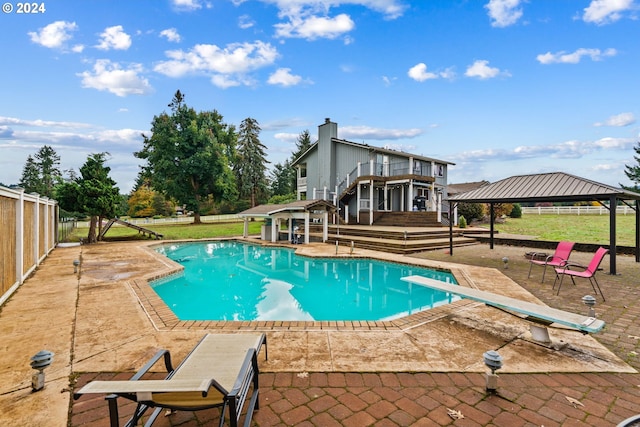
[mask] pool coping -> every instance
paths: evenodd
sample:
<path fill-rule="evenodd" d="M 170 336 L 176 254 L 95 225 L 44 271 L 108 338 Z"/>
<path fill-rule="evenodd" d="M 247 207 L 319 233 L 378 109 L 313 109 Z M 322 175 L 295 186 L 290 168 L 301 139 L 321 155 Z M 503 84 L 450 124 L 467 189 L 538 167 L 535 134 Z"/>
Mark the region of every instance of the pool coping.
<path fill-rule="evenodd" d="M 184 269 L 182 265 L 157 252 L 155 248 L 173 243 L 198 243 L 226 241 L 234 241 L 262 246 L 294 249 L 297 255 L 311 258 L 366 259 L 409 265 L 450 272 L 455 278 L 459 285 L 476 288 L 469 276 L 460 265 L 449 265 L 445 267 L 440 264 L 416 258 L 398 260 L 397 255 L 374 251 L 343 249 L 343 253 L 331 254 L 327 252 L 328 245 L 322 244 L 321 251 L 308 249 L 320 247 L 312 245 L 294 245 L 287 243 L 272 243 L 253 238 L 219 238 L 215 239 L 179 240 L 168 242 L 155 242 L 144 247 L 150 256 L 161 262 L 166 267 L 159 272 L 126 282 L 156 331 L 162 331 L 212 329 L 227 331 L 386 331 L 390 330 L 403 331 L 440 319 L 457 310 L 480 305 L 480 303 L 463 299 L 390 320 L 370 321 L 242 321 L 216 320 L 180 320 L 153 289 L 150 282 L 179 273 Z"/>

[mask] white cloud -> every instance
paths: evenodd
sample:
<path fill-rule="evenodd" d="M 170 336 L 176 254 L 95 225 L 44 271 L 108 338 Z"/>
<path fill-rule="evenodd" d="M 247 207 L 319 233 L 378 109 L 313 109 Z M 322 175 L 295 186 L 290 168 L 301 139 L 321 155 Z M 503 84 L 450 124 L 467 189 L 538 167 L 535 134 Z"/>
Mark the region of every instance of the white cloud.
<path fill-rule="evenodd" d="M 65 42 L 72 38 L 71 32 L 76 31 L 78 27 L 75 22 L 60 21 L 56 21 L 44 27 L 40 28 L 38 32 L 28 32 L 32 42 L 36 43 L 48 48 L 65 48 Z"/>
<path fill-rule="evenodd" d="M 92 125 L 76 122 L 69 122 L 47 121 L 38 119 L 36 120 L 28 120 L 10 117 L 0 116 L 0 125 L 24 126 L 27 127 L 43 127 L 66 128 L 87 128 Z"/>
<path fill-rule="evenodd" d="M 248 15 L 243 15 L 238 18 L 238 24 L 239 28 L 243 29 L 247 29 L 252 27 L 255 25 L 255 21 Z"/>
<path fill-rule="evenodd" d="M 579 63 L 583 57 L 588 57 L 595 61 L 599 61 L 606 57 L 614 56 L 617 55 L 617 51 L 612 48 L 602 51 L 599 49 L 594 49 L 580 48 L 570 54 L 563 51 L 553 53 L 549 52 L 537 55 L 536 59 L 542 64 L 561 63 L 570 63 L 572 64 Z"/>
<path fill-rule="evenodd" d="M 168 41 L 177 43 L 181 41 L 181 37 L 176 28 L 170 28 L 163 30 L 160 32 L 160 36 L 165 37 Z"/>
<path fill-rule="evenodd" d="M 435 79 L 439 77 L 436 73 L 427 72 L 427 65 L 423 63 L 420 63 L 410 68 L 407 74 L 411 78 L 417 81 L 421 82 L 430 79 Z"/>
<path fill-rule="evenodd" d="M 223 49 L 215 45 L 205 44 L 196 45 L 188 51 L 176 50 L 164 52 L 170 60 L 160 62 L 154 67 L 155 71 L 173 78 L 178 78 L 188 74 L 212 74 L 212 82 L 217 86 L 226 87 L 251 84 L 251 80 L 240 76 L 246 73 L 273 64 L 278 56 L 277 50 L 268 43 L 258 41 L 251 43 L 233 43 Z"/>
<path fill-rule="evenodd" d="M 397 79 L 397 77 L 394 77 L 382 76 L 382 81 L 384 82 L 385 86 L 391 86 Z"/>
<path fill-rule="evenodd" d="M 592 0 L 588 7 L 584 9 L 583 19 L 585 22 L 594 23 L 598 25 L 602 25 L 614 22 L 618 20 L 622 17 L 622 13 L 633 8 L 633 0 Z"/>
<path fill-rule="evenodd" d="M 292 17 L 288 23 L 275 24 L 277 37 L 290 38 L 302 38 L 310 40 L 314 40 L 320 38 L 334 39 L 352 30 L 356 25 L 347 14 L 341 14 L 333 18 L 313 16 L 303 18 L 299 17 Z"/>
<path fill-rule="evenodd" d="M 290 86 L 294 86 L 298 84 L 303 80 L 301 76 L 291 74 L 291 68 L 280 68 L 270 75 L 267 82 L 272 85 L 278 85 L 287 87 Z"/>
<path fill-rule="evenodd" d="M 189 11 L 187 12 L 198 10 L 203 8 L 203 7 L 207 8 L 211 8 L 212 6 L 210 2 L 201 0 L 170 0 L 174 8 L 179 11 Z"/>
<path fill-rule="evenodd" d="M 497 68 L 491 67 L 488 65 L 490 61 L 484 60 L 476 60 L 473 64 L 468 67 L 465 73 L 465 76 L 470 77 L 475 77 L 481 79 L 487 79 L 496 77 L 500 75 L 509 76 L 511 75 L 507 72 L 502 72 Z"/>
<path fill-rule="evenodd" d="M 385 129 L 366 126 L 345 126 L 340 128 L 340 136 L 350 140 L 350 138 L 357 139 L 387 140 L 412 138 L 422 135 L 424 133 L 422 129 L 415 128 L 407 129 Z"/>
<path fill-rule="evenodd" d="M 520 0 L 490 0 L 484 7 L 488 10 L 488 14 L 491 19 L 491 25 L 494 27 L 506 27 L 514 24 L 521 18 L 523 14 L 522 10 L 519 6 L 521 2 Z"/>
<path fill-rule="evenodd" d="M 377 12 L 384 14 L 387 19 L 395 19 L 401 16 L 408 6 L 401 1 L 397 0 L 296 0 L 262 0 L 263 2 L 276 5 L 280 11 L 279 14 L 281 17 L 288 16 L 298 16 L 301 14 L 306 14 L 327 13 L 332 6 L 338 7 L 342 5 L 349 5 L 347 4 L 359 5 Z"/>
<path fill-rule="evenodd" d="M 628 126 L 635 123 L 636 121 L 633 113 L 628 112 L 626 113 L 622 113 L 610 117 L 604 122 L 598 122 L 593 125 L 597 127 L 606 126 L 621 127 Z"/>
<path fill-rule="evenodd" d="M 626 151 L 631 150 L 636 141 L 632 138 L 614 138 L 608 137 L 593 141 L 583 141 L 571 140 L 556 144 L 528 146 L 518 146 L 511 150 L 503 149 L 496 149 L 478 150 L 463 152 L 453 156 L 451 160 L 457 163 L 500 160 L 501 161 L 512 161 L 536 158 L 573 159 L 578 159 L 599 151 L 605 150 L 611 150 Z"/>
<path fill-rule="evenodd" d="M 349 32 L 355 28 L 355 23 L 349 15 L 343 13 L 334 17 L 330 16 L 330 8 L 345 5 L 358 5 L 375 11 L 384 14 L 386 19 L 395 19 L 401 16 L 408 6 L 399 0 L 333 0 L 329 1 L 323 0 L 260 0 L 266 3 L 273 4 L 279 9 L 278 16 L 287 22 L 278 23 L 274 26 L 276 30 L 276 36 L 283 38 L 303 38 L 311 40 L 322 38 L 334 39 Z M 350 37 L 345 37 L 345 44 L 351 44 L 354 40 Z"/>
<path fill-rule="evenodd" d="M 96 48 L 103 50 L 109 50 L 113 49 L 120 50 L 127 50 L 131 45 L 131 38 L 128 34 L 124 32 L 123 28 L 120 24 L 116 26 L 108 27 L 100 35 L 100 40 Z"/>
<path fill-rule="evenodd" d="M 77 74 L 82 80 L 82 86 L 86 88 L 91 88 L 103 91 L 107 91 L 122 97 L 130 95 L 144 95 L 149 93 L 153 90 L 147 79 L 140 76 L 143 70 L 141 64 L 132 64 L 126 69 L 122 69 L 119 64 L 106 59 L 96 61 L 93 68 L 93 72 L 87 71 Z"/>

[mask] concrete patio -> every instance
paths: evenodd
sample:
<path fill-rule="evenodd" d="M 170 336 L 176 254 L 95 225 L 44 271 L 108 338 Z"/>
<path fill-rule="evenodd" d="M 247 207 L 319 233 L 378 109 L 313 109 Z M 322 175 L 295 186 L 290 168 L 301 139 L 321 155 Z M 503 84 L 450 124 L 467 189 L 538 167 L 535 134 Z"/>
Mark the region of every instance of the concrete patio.
<path fill-rule="evenodd" d="M 258 330 L 268 333 L 269 361 L 261 360 L 261 408 L 254 417 L 255 425 L 446 425 L 455 421 L 446 409 L 458 409 L 465 415 L 465 425 L 612 425 L 640 411 L 640 382 L 638 354 L 640 347 L 640 309 L 634 305 L 640 295 L 640 268 L 631 257 L 618 256 L 619 276 L 600 275 L 600 280 L 608 302 L 599 301 L 595 309 L 608 326 L 593 337 L 563 328 L 552 328 L 553 341 L 564 344 L 562 350 L 551 349 L 527 340 L 528 321 L 476 302 L 463 301 L 390 322 L 180 322 L 149 290 L 147 279 L 174 272 L 177 266 L 149 249 L 147 241 L 57 248 L 0 311 L 3 350 L 0 354 L 0 403 L 4 409 L 0 417 L 4 425 L 31 426 L 106 425 L 106 404 L 101 397 L 82 399 L 70 406 L 71 388 L 98 376 L 107 377 L 137 370 L 158 348 L 169 348 L 179 361 L 205 332 L 239 333 Z M 580 298 L 592 291 L 587 282 L 564 286 L 559 297 L 551 289 L 552 279 L 539 283 L 540 271 L 527 280 L 526 248 L 479 245 L 456 249 L 453 257 L 444 251 L 426 252 L 409 257 L 342 248 L 341 256 L 373 257 L 453 270 L 458 280 L 478 288 L 579 313 L 587 312 Z M 498 350 L 504 360 L 497 395 L 486 395 L 482 354 L 489 349 Z M 43 348 L 55 352 L 53 365 L 45 370 L 47 381 L 45 389 L 32 394 L 30 358 Z M 216 414 L 189 414 L 164 417 L 157 425 L 199 425 Z M 335 247 L 319 244 L 295 247 L 308 256 L 335 256 Z M 73 262 L 82 255 L 81 275 L 73 274 Z M 575 253 L 576 261 L 587 262 L 591 254 Z M 505 271 L 501 259 L 506 256 L 511 260 Z"/>

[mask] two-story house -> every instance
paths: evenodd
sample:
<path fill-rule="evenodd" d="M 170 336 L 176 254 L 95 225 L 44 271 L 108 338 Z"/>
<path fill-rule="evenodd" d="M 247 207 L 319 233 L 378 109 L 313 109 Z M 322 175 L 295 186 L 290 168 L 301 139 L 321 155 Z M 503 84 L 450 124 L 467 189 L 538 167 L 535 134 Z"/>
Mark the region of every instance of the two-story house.
<path fill-rule="evenodd" d="M 427 211 L 437 213 L 437 221 L 441 222 L 442 206 L 442 199 L 446 197 L 447 189 L 447 167 L 453 163 L 390 149 L 371 146 L 367 144 L 338 139 L 338 125 L 327 118 L 323 124 L 319 126 L 317 141 L 292 164 L 297 169 L 297 200 L 312 199 L 321 199 L 330 201 L 337 207 L 341 218 L 347 223 L 372 224 L 386 212 Z"/>

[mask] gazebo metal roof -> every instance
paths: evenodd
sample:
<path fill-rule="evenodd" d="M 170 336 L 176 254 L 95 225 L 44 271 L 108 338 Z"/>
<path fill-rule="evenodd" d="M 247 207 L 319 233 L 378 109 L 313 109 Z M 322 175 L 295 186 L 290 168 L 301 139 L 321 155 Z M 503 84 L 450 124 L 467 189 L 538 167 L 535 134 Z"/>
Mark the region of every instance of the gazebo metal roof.
<path fill-rule="evenodd" d="M 615 206 L 621 201 L 627 204 L 631 201 L 635 201 L 636 221 L 636 262 L 640 262 L 640 221 L 638 213 L 640 204 L 640 194 L 561 172 L 513 176 L 466 192 L 453 195 L 446 200 L 452 205 L 460 202 L 473 203 L 490 203 L 492 211 L 494 203 L 541 202 L 578 202 L 595 201 L 604 205 L 603 201 L 609 201 L 610 221 L 610 274 L 616 274 L 616 211 Z M 490 246 L 493 250 L 493 215 L 491 215 Z M 452 237 L 452 229 L 450 225 L 450 241 Z M 453 252 L 453 247 L 451 242 L 449 251 Z M 454 211 L 451 206 L 450 212 Z"/>
<path fill-rule="evenodd" d="M 507 203 L 537 201 L 561 202 L 566 201 L 574 202 L 581 201 L 596 201 L 609 200 L 613 196 L 620 200 L 640 200 L 640 193 L 636 193 L 565 173 L 556 172 L 550 173 L 515 176 L 482 186 L 473 190 L 451 196 L 448 200 L 458 202 Z"/>

